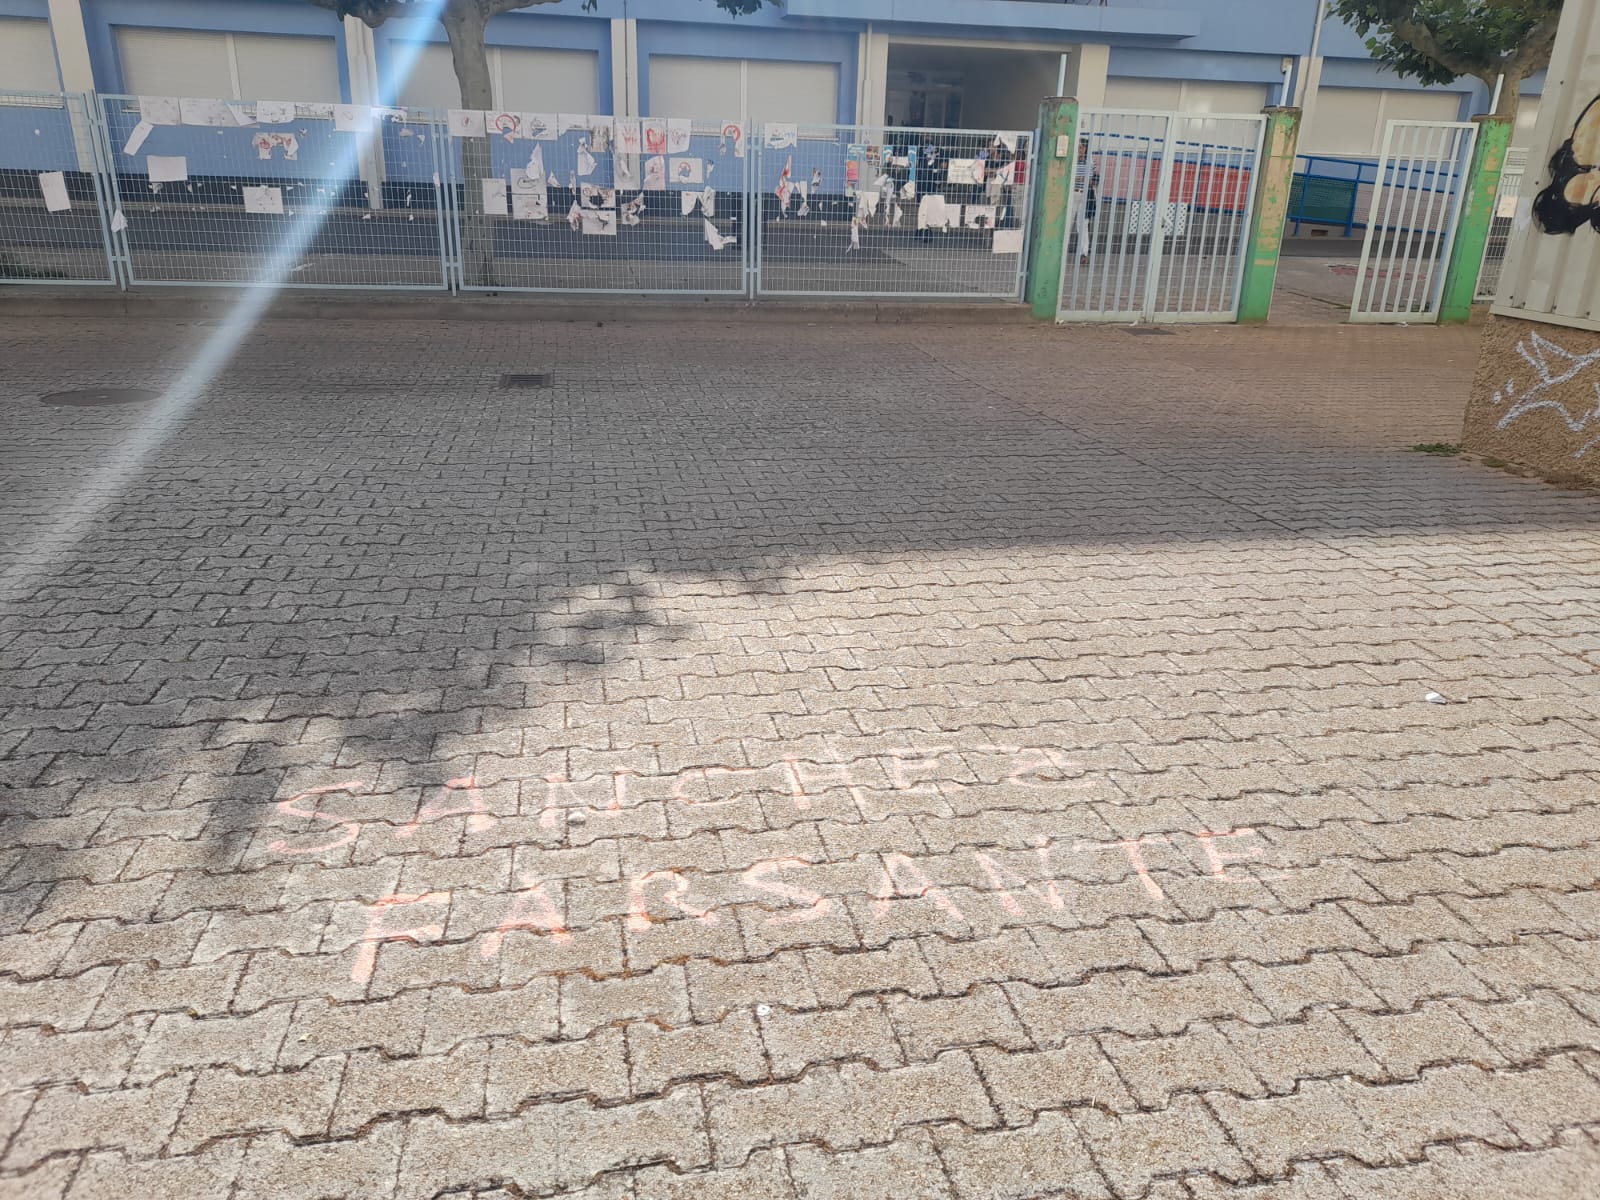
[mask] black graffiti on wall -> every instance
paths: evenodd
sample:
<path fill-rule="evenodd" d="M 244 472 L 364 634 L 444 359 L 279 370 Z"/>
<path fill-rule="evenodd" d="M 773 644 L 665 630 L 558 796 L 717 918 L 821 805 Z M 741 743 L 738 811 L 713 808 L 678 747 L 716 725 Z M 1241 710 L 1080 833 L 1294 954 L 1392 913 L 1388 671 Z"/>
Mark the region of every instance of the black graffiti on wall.
<path fill-rule="evenodd" d="M 1600 233 L 1600 96 L 1596 96 L 1583 111 L 1576 122 L 1571 136 L 1561 145 L 1550 161 L 1551 183 L 1538 194 L 1533 206 L 1534 214 L 1540 228 L 1548 234 L 1571 234 L 1587 224 Z"/>

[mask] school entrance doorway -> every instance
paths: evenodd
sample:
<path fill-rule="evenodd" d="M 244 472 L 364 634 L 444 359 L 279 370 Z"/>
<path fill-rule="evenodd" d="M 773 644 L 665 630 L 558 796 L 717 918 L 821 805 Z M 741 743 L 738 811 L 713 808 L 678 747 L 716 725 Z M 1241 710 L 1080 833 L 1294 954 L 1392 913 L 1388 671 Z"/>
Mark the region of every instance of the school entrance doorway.
<path fill-rule="evenodd" d="M 885 124 L 916 128 L 1029 129 L 1036 127 L 1041 101 L 1058 93 L 1063 52 L 1071 53 L 1070 49 L 979 47 L 954 44 L 892 41 L 889 45 L 885 100 Z"/>

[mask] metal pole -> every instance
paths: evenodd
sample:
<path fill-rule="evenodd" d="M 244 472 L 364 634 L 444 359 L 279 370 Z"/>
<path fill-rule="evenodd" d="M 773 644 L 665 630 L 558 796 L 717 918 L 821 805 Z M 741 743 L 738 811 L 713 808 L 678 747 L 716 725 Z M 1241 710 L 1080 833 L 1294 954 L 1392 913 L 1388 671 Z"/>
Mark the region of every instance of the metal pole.
<path fill-rule="evenodd" d="M 1306 58 L 1306 68 L 1301 73 L 1296 85 L 1294 106 L 1304 108 L 1307 83 L 1312 72 L 1316 70 L 1316 60 L 1319 54 L 1322 28 L 1326 15 L 1328 0 L 1319 0 L 1308 54 Z"/>

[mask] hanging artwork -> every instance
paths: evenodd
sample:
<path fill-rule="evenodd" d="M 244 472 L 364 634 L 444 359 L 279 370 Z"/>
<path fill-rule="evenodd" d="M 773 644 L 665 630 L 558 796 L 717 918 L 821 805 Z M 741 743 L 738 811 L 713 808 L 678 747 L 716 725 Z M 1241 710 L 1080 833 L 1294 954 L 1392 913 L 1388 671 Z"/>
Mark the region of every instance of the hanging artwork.
<path fill-rule="evenodd" d="M 637 155 L 614 153 L 613 158 L 613 182 L 618 189 L 629 190 L 639 190 L 639 161 Z"/>
<path fill-rule="evenodd" d="M 447 126 L 450 136 L 460 138 L 476 138 L 485 136 L 487 129 L 486 114 L 480 110 L 450 109 L 447 114 Z"/>
<path fill-rule="evenodd" d="M 643 152 L 652 155 L 666 155 L 668 142 L 667 123 L 665 119 L 653 118 L 642 120 Z"/>
<path fill-rule="evenodd" d="M 548 141 L 555 140 L 557 136 L 557 115 L 552 113 L 521 113 L 523 136 L 540 141 Z"/>
<path fill-rule="evenodd" d="M 529 192 L 515 193 L 511 196 L 511 214 L 514 219 L 544 221 L 548 216 L 548 194 L 543 187 Z"/>
<path fill-rule="evenodd" d="M 766 146 L 770 149 L 781 149 L 793 147 L 797 144 L 798 134 L 798 127 L 794 124 L 781 124 L 769 123 L 766 127 Z"/>
<path fill-rule="evenodd" d="M 646 159 L 643 185 L 645 190 L 662 190 L 666 188 L 667 170 L 666 159 L 660 155 Z"/>
<path fill-rule="evenodd" d="M 692 120 L 674 118 L 667 121 L 667 141 L 666 152 L 670 155 L 682 155 L 688 152 L 692 135 Z"/>
<path fill-rule="evenodd" d="M 670 160 L 669 169 L 670 178 L 673 184 L 697 185 L 703 183 L 703 160 L 692 157 L 674 158 Z"/>
<path fill-rule="evenodd" d="M 643 151 L 641 121 L 637 118 L 615 118 L 614 123 L 614 133 L 615 137 L 614 152 L 619 155 L 638 155 Z"/>
<path fill-rule="evenodd" d="M 489 116 L 487 120 L 487 126 L 502 137 L 508 142 L 514 142 L 520 135 L 522 124 L 521 113 L 499 112 Z"/>
<path fill-rule="evenodd" d="M 724 122 L 721 131 L 721 153 L 726 154 L 731 143 L 735 157 L 741 158 L 745 157 L 744 130 L 743 125 L 738 122 Z"/>

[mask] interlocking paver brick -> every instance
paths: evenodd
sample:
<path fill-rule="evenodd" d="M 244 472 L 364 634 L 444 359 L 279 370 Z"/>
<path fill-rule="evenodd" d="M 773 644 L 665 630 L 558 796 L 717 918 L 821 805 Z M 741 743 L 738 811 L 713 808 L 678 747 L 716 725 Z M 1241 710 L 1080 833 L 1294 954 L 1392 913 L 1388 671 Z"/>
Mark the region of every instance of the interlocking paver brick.
<path fill-rule="evenodd" d="M 1456 436 L 1477 330 L 1183 329 L 1138 348 L 1119 329 L 932 326 L 640 323 L 608 329 L 603 364 L 581 323 L 537 328 L 556 386 L 522 395 L 492 385 L 528 353 L 517 322 L 442 325 L 386 320 L 263 323 L 145 458 L 47 557 L 29 550 L 146 410 L 37 407 L 42 391 L 106 384 L 72 322 L 18 315 L 0 324 L 0 657 L 0 781 L 14 800 L 0 833 L 0 1193 L 28 1196 L 564 1196 L 576 1200 L 796 1200 L 834 1196 L 1306 1200 L 1579 1195 L 1600 1164 L 1600 900 L 1592 596 L 1600 584 L 1600 527 L 1590 497 L 1403 449 Z M 95 348 L 123 374 L 159 378 L 193 351 L 192 327 L 102 318 Z"/>

